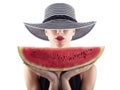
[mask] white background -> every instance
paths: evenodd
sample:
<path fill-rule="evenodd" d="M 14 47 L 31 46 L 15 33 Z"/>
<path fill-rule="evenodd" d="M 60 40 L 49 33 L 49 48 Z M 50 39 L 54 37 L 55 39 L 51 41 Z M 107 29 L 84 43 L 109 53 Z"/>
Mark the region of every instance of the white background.
<path fill-rule="evenodd" d="M 96 25 L 95 26 L 89 34 L 88 34 L 84 37 L 78 40 L 72 41 L 72 46 L 104 46 L 106 47 L 104 52 L 100 59 L 96 62 L 97 70 L 97 79 L 95 87 L 95 90 L 120 90 L 120 59 L 119 54 L 120 54 L 119 50 L 120 50 L 119 44 L 120 45 L 119 41 L 120 35 L 120 17 L 119 8 L 120 8 L 118 0 L 1 0 L 0 3 L 0 56 L 0 90 L 26 90 L 26 88 L 24 80 L 24 66 L 21 59 L 20 58 L 17 51 L 17 47 L 18 45 L 31 46 L 49 46 L 49 43 L 45 41 L 39 39 L 34 36 L 24 27 L 23 22 L 35 23 L 39 23 L 43 21 L 44 17 L 44 10 L 49 4 L 57 2 L 62 2 L 70 4 L 75 8 L 76 14 L 76 18 L 78 22 L 84 22 L 93 20 L 97 21 Z"/>

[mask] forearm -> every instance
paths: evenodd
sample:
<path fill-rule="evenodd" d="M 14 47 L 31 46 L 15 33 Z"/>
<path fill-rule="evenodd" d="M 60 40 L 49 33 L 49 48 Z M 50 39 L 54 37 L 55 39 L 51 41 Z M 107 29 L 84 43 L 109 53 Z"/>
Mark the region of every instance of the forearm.
<path fill-rule="evenodd" d="M 27 67 L 25 67 L 25 79 L 27 90 L 40 90 L 40 86 L 38 80 L 39 76 L 38 76 L 34 73 Z"/>
<path fill-rule="evenodd" d="M 30 88 L 28 85 L 27 90 L 42 90 L 38 87 L 34 86 L 30 86 Z"/>
<path fill-rule="evenodd" d="M 96 67 L 94 64 L 90 69 L 83 73 L 82 74 L 82 90 L 94 90 L 96 79 L 97 72 Z"/>
<path fill-rule="evenodd" d="M 28 82 L 28 84 L 26 81 L 27 90 L 41 90 L 40 85 L 37 81 L 35 83 L 33 80 L 33 83 Z"/>
<path fill-rule="evenodd" d="M 94 88 L 88 87 L 82 87 L 81 90 L 94 90 Z"/>
<path fill-rule="evenodd" d="M 69 85 L 69 80 L 63 77 L 62 78 L 61 80 L 62 84 L 62 90 L 71 90 L 70 83 Z"/>
<path fill-rule="evenodd" d="M 51 82 L 49 88 L 49 90 L 58 90 L 58 82 Z"/>

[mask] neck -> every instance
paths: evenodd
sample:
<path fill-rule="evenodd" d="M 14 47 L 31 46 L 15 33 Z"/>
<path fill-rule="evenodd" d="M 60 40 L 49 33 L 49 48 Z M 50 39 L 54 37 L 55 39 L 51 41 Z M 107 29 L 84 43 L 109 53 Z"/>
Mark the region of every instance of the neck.
<path fill-rule="evenodd" d="M 54 45 L 56 44 L 51 44 L 51 47 L 54 48 L 63 48 L 70 47 L 70 44 L 60 45 L 62 44 Z"/>

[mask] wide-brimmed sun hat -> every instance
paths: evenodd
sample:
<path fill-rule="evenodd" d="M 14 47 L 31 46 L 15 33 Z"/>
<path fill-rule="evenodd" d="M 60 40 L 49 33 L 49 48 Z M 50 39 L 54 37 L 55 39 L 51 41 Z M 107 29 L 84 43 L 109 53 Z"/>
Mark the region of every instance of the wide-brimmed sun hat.
<path fill-rule="evenodd" d="M 34 35 L 39 38 L 44 40 L 48 40 L 48 38 L 45 34 L 44 30 L 46 29 L 53 30 L 62 30 L 60 29 L 65 30 L 63 29 L 67 30 L 76 29 L 75 35 L 73 36 L 72 40 L 75 40 L 82 37 L 91 31 L 94 26 L 96 22 L 95 21 L 83 22 L 77 22 L 77 20 L 75 18 L 75 12 L 73 7 L 72 6 L 65 3 L 57 3 L 53 4 L 47 7 L 45 11 L 45 18 L 43 22 L 44 23 L 35 23 L 37 24 L 29 23 L 24 23 L 27 29 Z"/>

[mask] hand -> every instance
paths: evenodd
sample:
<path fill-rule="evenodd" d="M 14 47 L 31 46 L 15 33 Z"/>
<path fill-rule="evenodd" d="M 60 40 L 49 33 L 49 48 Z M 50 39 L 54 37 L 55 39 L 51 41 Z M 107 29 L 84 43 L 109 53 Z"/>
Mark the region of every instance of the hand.
<path fill-rule="evenodd" d="M 61 77 L 62 85 L 62 90 L 71 90 L 71 86 L 70 88 L 69 82 L 70 78 L 71 78 L 76 75 L 86 71 L 91 68 L 93 64 L 92 64 L 88 66 L 86 66 L 82 68 L 77 69 L 66 72 L 64 74 L 63 73 Z"/>
<path fill-rule="evenodd" d="M 32 67 L 29 67 L 31 70 L 39 76 L 41 76 L 49 80 L 50 83 L 49 90 L 58 90 L 59 80 L 56 74 L 53 72 L 42 70 L 38 70 Z"/>

